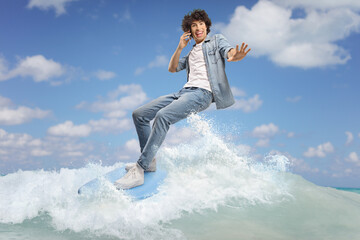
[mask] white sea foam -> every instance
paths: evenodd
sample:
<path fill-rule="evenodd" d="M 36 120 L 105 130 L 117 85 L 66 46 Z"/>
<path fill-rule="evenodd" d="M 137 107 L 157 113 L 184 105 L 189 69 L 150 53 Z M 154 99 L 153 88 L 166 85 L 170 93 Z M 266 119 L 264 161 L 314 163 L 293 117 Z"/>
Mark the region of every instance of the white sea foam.
<path fill-rule="evenodd" d="M 286 157 L 279 155 L 270 156 L 265 158 L 263 163 L 255 163 L 250 156 L 242 155 L 237 147 L 227 144 L 218 136 L 211 131 L 211 124 L 196 115 L 189 117 L 189 122 L 193 129 L 196 136 L 193 141 L 176 147 L 165 147 L 160 150 L 158 157 L 160 167 L 167 169 L 169 175 L 156 196 L 140 201 L 133 201 L 121 191 L 117 191 L 110 183 L 106 184 L 96 196 L 81 196 L 77 194 L 78 188 L 90 180 L 123 165 L 119 162 L 113 166 L 103 166 L 99 164 L 91 164 L 81 169 L 62 169 L 58 171 L 19 171 L 15 173 L 0 177 L 0 224 L 22 223 L 25 219 L 32 219 L 40 215 L 50 215 L 50 224 L 58 231 L 69 230 L 76 232 L 89 233 L 101 236 L 113 236 L 123 239 L 185 239 L 184 229 L 180 230 L 171 226 L 172 222 L 180 221 L 185 216 L 192 214 L 206 214 L 220 210 L 224 207 L 234 207 L 238 209 L 255 209 L 261 206 L 276 206 L 293 204 L 292 208 L 297 208 L 296 203 L 301 196 L 301 192 L 318 191 L 325 191 L 319 187 L 308 182 L 299 177 L 287 172 L 288 162 Z M 360 200 L 355 198 L 355 203 L 360 205 Z M 313 196 L 320 196 L 317 192 Z"/>

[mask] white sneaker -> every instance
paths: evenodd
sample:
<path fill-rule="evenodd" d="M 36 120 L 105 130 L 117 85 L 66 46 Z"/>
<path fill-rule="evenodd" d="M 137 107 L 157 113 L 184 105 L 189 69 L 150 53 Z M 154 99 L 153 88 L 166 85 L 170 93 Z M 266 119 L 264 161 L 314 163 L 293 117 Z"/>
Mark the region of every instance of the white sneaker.
<path fill-rule="evenodd" d="M 142 167 L 139 165 L 137 164 L 131 168 L 125 175 L 114 183 L 117 189 L 129 189 L 144 184 L 144 171 Z"/>
<path fill-rule="evenodd" d="M 156 158 L 153 158 L 153 159 L 150 164 L 148 169 L 144 171 L 147 172 L 155 172 L 156 170 Z M 128 171 L 138 163 L 128 163 L 126 164 L 125 165 L 125 170 Z"/>

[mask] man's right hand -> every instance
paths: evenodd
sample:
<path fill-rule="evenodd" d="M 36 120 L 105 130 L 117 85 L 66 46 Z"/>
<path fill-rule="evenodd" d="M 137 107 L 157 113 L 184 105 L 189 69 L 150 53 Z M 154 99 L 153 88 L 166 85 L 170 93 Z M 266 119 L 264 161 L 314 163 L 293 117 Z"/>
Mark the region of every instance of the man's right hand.
<path fill-rule="evenodd" d="M 191 32 L 190 34 L 190 30 L 189 32 L 184 32 L 184 34 L 180 37 L 180 41 L 178 47 L 180 49 L 181 49 L 185 48 L 190 40 Z"/>
<path fill-rule="evenodd" d="M 188 32 L 184 32 L 180 38 L 180 41 L 177 48 L 171 58 L 169 63 L 169 67 L 168 68 L 169 72 L 176 72 L 178 66 L 180 55 L 182 51 L 182 49 L 186 47 L 190 40 L 190 35 L 191 35 L 190 31 Z"/>

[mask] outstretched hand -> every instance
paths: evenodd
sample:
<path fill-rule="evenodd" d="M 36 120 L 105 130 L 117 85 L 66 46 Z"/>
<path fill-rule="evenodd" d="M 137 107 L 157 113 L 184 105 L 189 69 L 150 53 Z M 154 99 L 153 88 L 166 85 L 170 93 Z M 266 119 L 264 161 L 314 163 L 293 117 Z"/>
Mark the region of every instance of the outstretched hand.
<path fill-rule="evenodd" d="M 230 62 L 234 62 L 242 60 L 247 54 L 251 49 L 250 47 L 246 52 L 246 48 L 248 47 L 247 43 L 246 46 L 243 42 L 239 51 L 239 45 L 236 45 L 236 49 L 232 49 L 231 52 L 232 54 L 227 61 Z"/>

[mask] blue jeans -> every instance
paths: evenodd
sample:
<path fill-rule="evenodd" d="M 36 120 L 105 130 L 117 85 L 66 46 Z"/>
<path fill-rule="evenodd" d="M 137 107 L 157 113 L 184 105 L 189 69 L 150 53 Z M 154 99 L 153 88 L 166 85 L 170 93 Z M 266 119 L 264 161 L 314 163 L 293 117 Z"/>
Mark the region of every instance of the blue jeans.
<path fill-rule="evenodd" d="M 183 88 L 177 93 L 162 96 L 154 100 L 135 110 L 132 115 L 140 143 L 141 153 L 138 163 L 144 170 L 148 169 L 149 165 L 163 142 L 171 124 L 173 124 L 185 118 L 192 113 L 197 113 L 202 111 L 209 107 L 213 98 L 212 93 L 204 89 L 192 87 L 190 88 Z M 150 126 L 150 121 L 154 119 L 152 130 Z"/>

